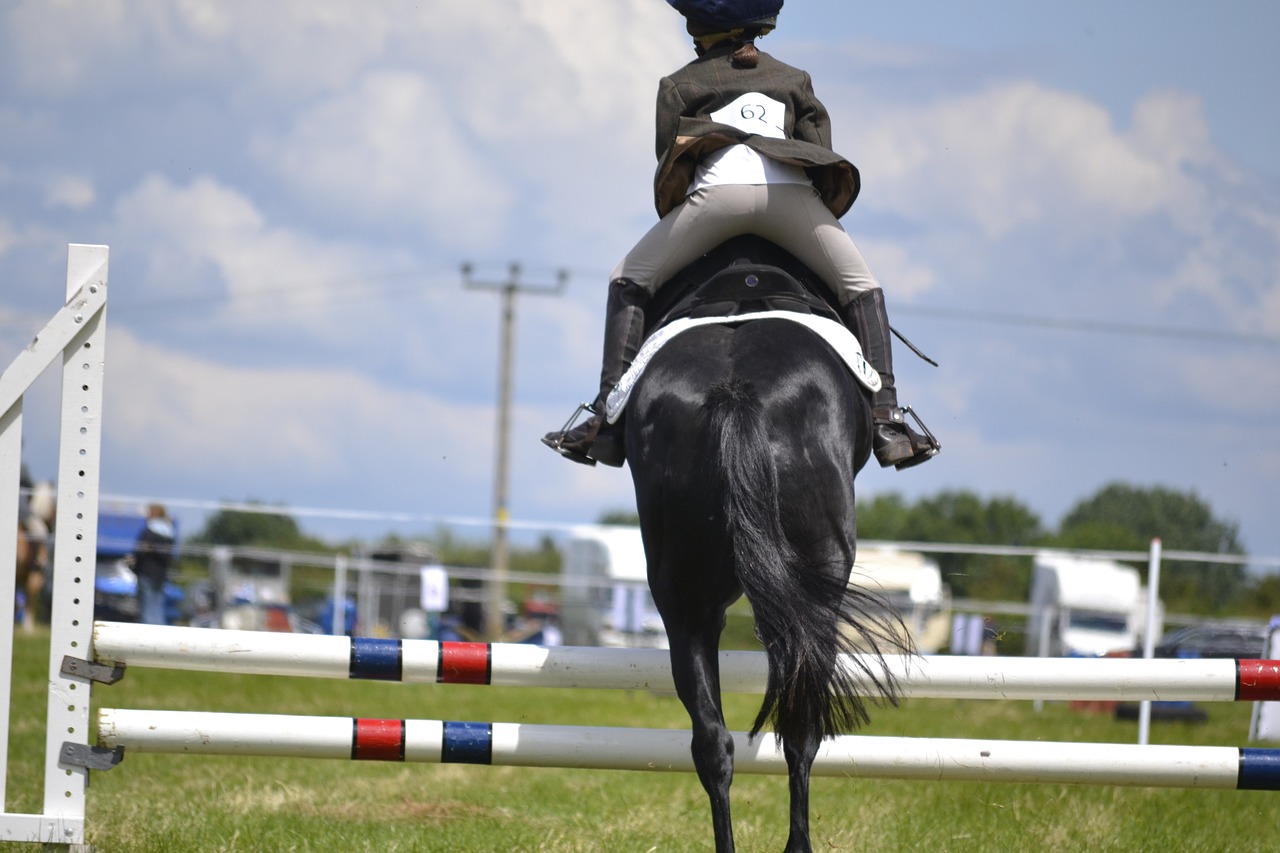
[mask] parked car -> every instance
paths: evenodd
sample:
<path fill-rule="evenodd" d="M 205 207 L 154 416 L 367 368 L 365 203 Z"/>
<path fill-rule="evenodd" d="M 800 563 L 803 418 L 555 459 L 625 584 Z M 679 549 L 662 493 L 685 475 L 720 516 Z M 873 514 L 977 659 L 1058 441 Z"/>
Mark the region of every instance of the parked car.
<path fill-rule="evenodd" d="M 1167 634 L 1159 640 L 1154 650 L 1154 657 L 1213 658 L 1238 658 L 1253 659 L 1265 657 L 1269 628 L 1263 623 L 1219 622 L 1215 623 L 1204 623 L 1183 627 Z"/>

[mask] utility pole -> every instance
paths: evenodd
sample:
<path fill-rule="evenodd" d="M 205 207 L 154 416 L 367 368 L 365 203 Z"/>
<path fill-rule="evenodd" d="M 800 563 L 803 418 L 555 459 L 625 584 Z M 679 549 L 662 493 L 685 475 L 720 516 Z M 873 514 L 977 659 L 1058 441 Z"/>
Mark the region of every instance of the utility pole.
<path fill-rule="evenodd" d="M 568 279 L 567 270 L 561 270 L 554 285 L 530 286 L 520 284 L 520 264 L 511 263 L 507 282 L 479 282 L 472 279 L 473 266 L 468 263 L 462 266 L 463 285 L 467 288 L 498 291 L 502 297 L 499 391 L 493 512 L 492 574 L 487 589 L 485 613 L 485 633 L 488 641 L 501 641 L 504 631 L 503 606 L 506 596 L 508 568 L 507 526 L 509 521 L 508 502 L 510 413 L 513 379 L 513 361 L 516 293 L 523 292 L 538 295 L 555 295 L 561 293 Z"/>

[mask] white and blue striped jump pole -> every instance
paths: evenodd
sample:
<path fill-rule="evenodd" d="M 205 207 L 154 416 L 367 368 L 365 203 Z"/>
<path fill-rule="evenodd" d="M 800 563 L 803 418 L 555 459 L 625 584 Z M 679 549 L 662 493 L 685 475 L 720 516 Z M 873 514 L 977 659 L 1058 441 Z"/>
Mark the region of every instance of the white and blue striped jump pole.
<path fill-rule="evenodd" d="M 668 652 L 663 650 L 569 647 L 376 639 L 141 625 L 101 622 L 94 624 L 94 659 L 139 667 L 288 676 L 529 687 L 672 690 Z M 904 696 L 933 698 L 1158 701 L 1280 701 L 1280 661 L 1217 659 L 1106 659 L 936 656 L 911 657 L 886 657 L 889 672 L 897 678 Z M 761 693 L 767 666 L 762 652 L 733 651 L 720 653 L 722 690 L 736 693 Z M 864 679 L 855 664 L 845 661 L 855 678 Z"/>
<path fill-rule="evenodd" d="M 689 732 L 675 730 L 247 714 L 101 709 L 98 719 L 98 746 L 151 753 L 319 758 L 558 768 L 692 771 Z M 860 736 L 844 736 L 824 741 L 813 766 L 813 775 L 838 777 L 1257 790 L 1280 790 L 1280 750 L 1203 746 L 1105 744 Z M 736 772 L 786 775 L 786 762 L 773 737 L 765 734 L 750 742 L 744 733 L 734 733 Z"/>

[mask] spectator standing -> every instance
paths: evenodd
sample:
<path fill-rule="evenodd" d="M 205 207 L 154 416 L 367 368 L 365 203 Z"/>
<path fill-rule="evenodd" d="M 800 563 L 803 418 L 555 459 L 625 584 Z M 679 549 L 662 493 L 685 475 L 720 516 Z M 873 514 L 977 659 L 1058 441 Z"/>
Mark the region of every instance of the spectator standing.
<path fill-rule="evenodd" d="M 139 606 L 139 621 L 145 624 L 166 625 L 164 597 L 164 588 L 167 581 L 172 558 L 175 536 L 173 524 L 164 506 L 152 503 L 147 509 L 146 523 L 137 540 L 131 566 L 137 578 L 137 595 Z"/>

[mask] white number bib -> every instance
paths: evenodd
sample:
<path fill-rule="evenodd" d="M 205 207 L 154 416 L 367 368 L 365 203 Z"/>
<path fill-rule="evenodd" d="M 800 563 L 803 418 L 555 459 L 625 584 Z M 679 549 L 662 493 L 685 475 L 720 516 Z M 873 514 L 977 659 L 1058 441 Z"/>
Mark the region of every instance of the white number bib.
<path fill-rule="evenodd" d="M 762 136 L 781 139 L 785 139 L 786 105 L 758 92 L 752 92 L 742 96 L 711 114 L 710 118 L 716 122 L 734 127 L 745 132 Z"/>

